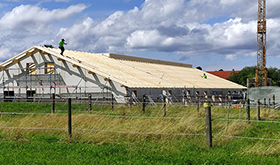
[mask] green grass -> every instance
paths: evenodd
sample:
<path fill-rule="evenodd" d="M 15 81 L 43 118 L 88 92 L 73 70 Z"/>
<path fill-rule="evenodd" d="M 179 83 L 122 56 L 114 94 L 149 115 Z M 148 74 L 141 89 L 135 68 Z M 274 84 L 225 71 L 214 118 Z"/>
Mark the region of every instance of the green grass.
<path fill-rule="evenodd" d="M 79 131 L 74 129 L 72 138 L 70 139 L 67 134 L 67 130 L 34 130 L 12 129 L 0 129 L 0 163 L 3 164 L 280 164 L 279 154 L 280 148 L 280 141 L 274 141 L 255 140 L 245 139 L 237 139 L 214 136 L 212 148 L 208 148 L 205 143 L 205 136 L 183 136 L 161 135 L 145 135 L 104 132 Z M 73 128 L 98 129 L 121 131 L 149 132 L 200 133 L 205 133 L 205 120 L 183 119 L 178 120 L 168 119 L 123 118 L 117 118 L 89 116 L 78 115 L 81 114 L 90 114 L 87 111 L 87 105 L 75 104 L 73 107 Z M 279 123 L 258 123 L 236 122 L 230 121 L 228 127 L 226 127 L 226 121 L 221 121 L 216 119 L 227 117 L 227 108 L 217 107 L 212 107 L 213 129 L 213 134 L 218 135 L 228 135 L 252 137 L 267 138 L 280 138 L 279 127 Z M 0 126 L 31 127 L 44 127 L 67 128 L 67 115 L 16 115 L 12 114 L 6 115 L 2 114 L 0 118 Z M 131 107 L 117 106 L 112 110 L 110 105 L 105 106 L 94 106 L 91 114 L 104 114 L 128 116 L 147 116 L 151 117 L 156 116 L 160 117 L 164 114 L 160 106 L 148 106 L 146 113 L 142 113 L 142 106 Z M 51 104 L 17 103 L 6 103 L 0 102 L 0 112 L 25 112 L 50 113 Z M 204 117 L 204 108 L 200 108 L 198 113 L 196 107 L 167 106 L 167 117 Z M 262 110 L 262 120 L 279 120 L 280 112 L 272 110 L 268 111 Z M 246 119 L 246 111 L 232 108 L 230 112 L 230 119 Z M 57 104 L 58 113 L 67 113 L 67 105 L 61 104 Z M 253 118 L 256 111 L 252 109 L 251 114 Z"/>
<path fill-rule="evenodd" d="M 119 143 L 98 145 L 96 144 L 70 143 L 62 143 L 51 141 L 51 143 L 48 138 L 27 142 L 5 141 L 0 142 L 0 162 L 3 164 L 271 164 L 280 164 L 279 156 L 262 156 L 253 154 L 249 155 L 241 153 L 244 147 L 239 148 L 241 143 L 246 146 L 252 143 L 244 140 L 234 141 L 229 144 L 212 148 L 208 148 L 202 145 L 194 143 L 191 141 L 179 141 L 162 143 L 158 143 L 146 141 L 141 143 L 137 142 L 125 142 Z"/>

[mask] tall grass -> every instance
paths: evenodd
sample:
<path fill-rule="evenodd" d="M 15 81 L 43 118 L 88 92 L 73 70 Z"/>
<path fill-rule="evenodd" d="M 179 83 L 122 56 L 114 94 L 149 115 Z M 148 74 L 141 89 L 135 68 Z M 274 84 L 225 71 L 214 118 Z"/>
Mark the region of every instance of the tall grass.
<path fill-rule="evenodd" d="M 0 108 L 1 112 L 37 112 L 50 113 L 43 115 L 30 115 L 2 114 L 0 120 L 0 127 L 22 127 L 53 128 L 65 128 L 65 130 L 57 130 L 9 129 L 0 129 L 0 139 L 24 142 L 29 142 L 38 139 L 43 139 L 50 142 L 69 143 L 77 142 L 78 143 L 107 144 L 114 144 L 119 143 L 123 144 L 135 142 L 140 143 L 152 142 L 165 144 L 188 141 L 194 144 L 205 146 L 205 136 L 195 136 L 190 134 L 205 134 L 205 129 L 204 108 L 200 108 L 198 113 L 196 107 L 176 106 L 167 106 L 167 116 L 164 118 L 143 118 L 146 117 L 163 117 L 162 106 L 150 106 L 146 109 L 146 113 L 142 113 L 142 106 L 137 106 L 133 107 L 117 106 L 112 110 L 110 105 L 100 107 L 95 105 L 91 113 L 88 112 L 87 105 L 73 105 L 74 112 L 72 117 L 73 127 L 73 135 L 71 139 L 67 135 L 67 105 L 61 104 L 57 104 L 58 114 L 50 115 L 51 104 L 15 103 L 0 103 Z M 214 147 L 221 147 L 226 146 L 237 141 L 245 141 L 243 140 L 219 136 L 222 135 L 268 138 L 280 139 L 279 128 L 279 124 L 230 121 L 227 126 L 227 121 L 218 119 L 227 117 L 228 108 L 220 107 L 212 107 L 213 129 L 214 138 L 213 141 Z M 280 147 L 279 142 L 274 142 L 258 140 L 248 140 L 245 146 L 237 143 L 240 147 L 239 154 L 276 155 Z M 265 120 L 279 120 L 280 111 L 268 110 L 262 110 L 261 117 Z M 239 109 L 231 108 L 229 117 L 232 119 L 246 119 L 246 113 L 245 109 Z M 252 108 L 251 115 L 255 119 L 256 110 Z M 170 145 L 168 145 L 169 150 L 178 150 Z M 90 116 L 94 114 L 107 115 L 112 116 Z M 177 135 L 186 133 L 191 135 Z M 167 117 L 182 117 L 180 118 L 169 118 Z"/>

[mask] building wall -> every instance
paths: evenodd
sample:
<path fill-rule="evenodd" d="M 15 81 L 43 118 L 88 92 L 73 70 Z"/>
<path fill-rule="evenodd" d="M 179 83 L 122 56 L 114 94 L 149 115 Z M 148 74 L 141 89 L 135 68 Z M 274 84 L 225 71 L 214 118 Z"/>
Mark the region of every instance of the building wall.
<path fill-rule="evenodd" d="M 236 94 L 241 95 L 243 96 L 245 91 L 234 89 L 215 89 L 207 88 L 209 89 L 193 88 L 175 88 L 177 89 L 171 88 L 159 88 L 155 89 L 151 88 L 150 89 L 144 88 L 130 88 L 129 90 L 132 95 L 132 91 L 136 96 L 138 100 L 142 100 L 143 95 L 147 95 L 151 97 L 154 101 L 161 101 L 161 95 L 163 95 L 163 93 L 167 93 L 172 99 L 174 101 L 178 102 L 182 102 L 187 98 L 190 100 L 194 101 L 199 99 L 202 100 L 207 100 L 216 102 L 224 102 L 227 97 L 227 96 L 231 96 Z"/>
<path fill-rule="evenodd" d="M 100 93 L 111 93 L 111 89 L 117 95 L 125 95 L 126 91 L 124 87 L 117 83 L 112 81 L 105 81 L 103 77 L 96 74 L 91 74 L 85 69 L 78 67 L 73 66 L 72 63 L 65 61 L 60 61 L 55 57 L 51 55 L 46 55 L 39 51 L 35 51 L 32 56 L 26 56 L 21 59 L 18 63 L 13 63 L 8 66 L 0 72 L 2 85 L 2 90 L 1 92 L 3 96 L 4 91 L 14 91 L 15 95 L 25 97 L 28 91 L 34 91 L 40 95 L 44 95 L 44 97 L 50 97 L 50 94 L 53 93 L 64 96 L 79 97 L 86 97 L 90 94 L 96 97 L 103 94 Z M 45 63 L 54 63 L 54 74 L 45 74 Z M 28 74 L 26 69 L 27 63 L 35 63 L 35 74 Z M 49 88 L 52 86 L 56 86 L 57 87 Z"/>

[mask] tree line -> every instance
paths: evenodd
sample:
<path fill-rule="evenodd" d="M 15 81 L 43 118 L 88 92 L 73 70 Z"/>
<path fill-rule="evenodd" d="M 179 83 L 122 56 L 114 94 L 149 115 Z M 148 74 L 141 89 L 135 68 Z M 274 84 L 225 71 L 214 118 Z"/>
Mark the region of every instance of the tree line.
<path fill-rule="evenodd" d="M 249 66 L 244 68 L 238 73 L 236 73 L 227 79 L 238 84 L 245 86 L 247 86 L 247 78 L 255 78 L 256 68 L 256 66 Z M 280 69 L 279 69 L 275 67 L 271 67 L 269 68 L 268 69 L 268 78 L 271 78 L 272 80 L 272 85 L 275 86 L 280 86 Z"/>

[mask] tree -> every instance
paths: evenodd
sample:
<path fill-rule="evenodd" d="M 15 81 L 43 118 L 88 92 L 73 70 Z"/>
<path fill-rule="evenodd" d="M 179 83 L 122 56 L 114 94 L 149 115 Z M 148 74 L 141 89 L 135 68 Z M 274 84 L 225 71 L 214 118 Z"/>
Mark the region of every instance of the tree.
<path fill-rule="evenodd" d="M 202 70 L 202 67 L 198 66 L 197 65 L 196 69 Z"/>
<path fill-rule="evenodd" d="M 53 45 L 46 45 L 45 43 L 44 47 L 49 48 L 54 48 Z"/>
<path fill-rule="evenodd" d="M 244 86 L 247 86 L 247 78 L 254 78 L 255 76 L 256 66 L 252 66 L 250 67 L 246 67 L 242 69 L 239 73 L 236 73 L 228 78 L 228 80 L 232 81 L 233 82 L 237 83 Z"/>
<path fill-rule="evenodd" d="M 275 68 L 269 68 L 268 71 L 268 77 L 272 79 L 272 85 L 275 86 L 280 86 L 280 69 L 278 69 L 274 67 Z"/>
<path fill-rule="evenodd" d="M 222 69 L 218 70 L 221 71 L 225 71 Z"/>
<path fill-rule="evenodd" d="M 237 83 L 244 86 L 247 86 L 247 78 L 255 78 L 255 76 L 256 66 L 249 66 L 251 67 L 246 67 L 242 69 L 239 73 L 236 73 L 227 79 L 233 82 Z M 268 78 L 271 78 L 272 80 L 272 85 L 275 86 L 280 86 L 280 69 L 274 68 L 268 68 Z"/>

